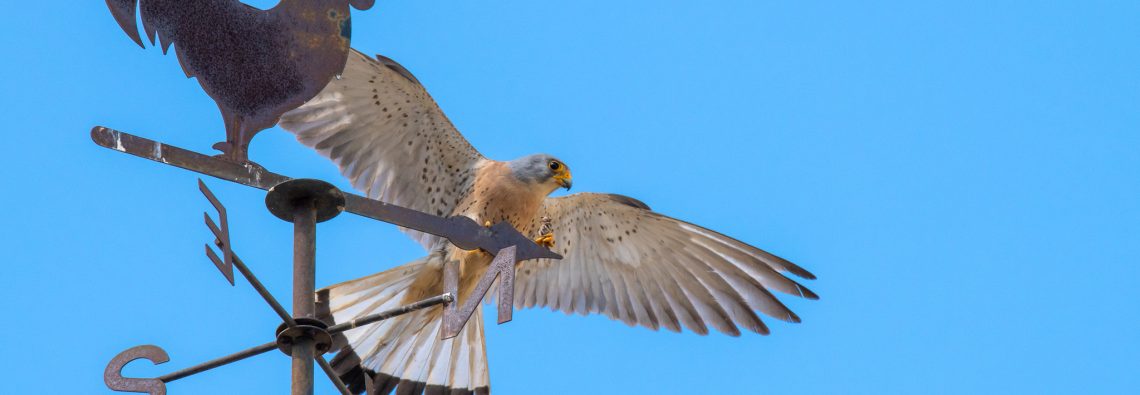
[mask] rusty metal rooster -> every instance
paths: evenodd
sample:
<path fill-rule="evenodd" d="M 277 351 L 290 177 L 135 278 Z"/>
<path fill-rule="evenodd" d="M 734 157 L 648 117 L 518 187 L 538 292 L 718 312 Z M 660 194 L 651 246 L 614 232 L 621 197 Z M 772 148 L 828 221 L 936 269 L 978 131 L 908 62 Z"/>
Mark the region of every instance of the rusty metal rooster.
<path fill-rule="evenodd" d="M 140 11 L 144 31 L 153 46 L 157 37 L 164 54 L 173 43 L 177 57 L 187 77 L 196 77 L 204 90 L 215 100 L 222 114 L 227 138 L 213 147 L 223 152 L 222 157 L 238 163 L 248 163 L 248 144 L 257 133 L 276 124 L 281 114 L 302 104 L 314 96 L 344 68 L 350 44 L 351 26 L 348 5 L 358 10 L 367 10 L 373 6 L 375 0 L 283 0 L 270 10 L 261 10 L 235 0 L 140 0 L 114 0 L 105 1 L 120 26 L 140 47 L 144 47 L 136 22 L 136 8 Z"/>

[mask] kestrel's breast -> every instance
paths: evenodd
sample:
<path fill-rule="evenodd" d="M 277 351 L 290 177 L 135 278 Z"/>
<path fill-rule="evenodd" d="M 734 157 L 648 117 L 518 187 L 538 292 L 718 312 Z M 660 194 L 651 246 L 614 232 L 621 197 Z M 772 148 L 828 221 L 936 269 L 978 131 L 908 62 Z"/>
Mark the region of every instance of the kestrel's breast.
<path fill-rule="evenodd" d="M 532 225 L 545 197 L 540 188 L 517 179 L 504 162 L 497 162 L 482 167 L 477 173 L 472 192 L 461 200 L 453 214 L 466 216 L 481 224 L 489 223 L 496 224 L 505 220 L 523 234 L 530 234 Z"/>
<path fill-rule="evenodd" d="M 515 178 L 505 163 L 493 162 L 481 167 L 477 170 L 474 184 L 471 193 L 462 198 L 451 215 L 460 215 L 468 217 L 481 224 L 489 222 L 494 225 L 505 220 L 525 235 L 532 233 L 533 220 L 537 215 L 545 196 L 540 189 Z M 460 272 L 459 291 L 460 300 L 465 300 L 481 277 L 483 276 L 493 257 L 485 251 L 465 251 L 453 246 L 447 250 L 444 260 L 455 260 L 460 262 Z M 434 264 L 429 266 L 417 278 L 406 295 L 404 302 L 409 303 L 442 293 L 442 265 Z"/>

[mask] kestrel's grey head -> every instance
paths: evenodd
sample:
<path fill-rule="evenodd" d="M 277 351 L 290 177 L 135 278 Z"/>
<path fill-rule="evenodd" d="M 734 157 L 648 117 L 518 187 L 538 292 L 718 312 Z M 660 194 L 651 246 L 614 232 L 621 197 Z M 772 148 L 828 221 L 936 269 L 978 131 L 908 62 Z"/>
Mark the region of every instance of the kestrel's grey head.
<path fill-rule="evenodd" d="M 559 187 L 569 190 L 573 184 L 570 170 L 563 162 L 547 154 L 534 154 L 507 162 L 510 169 L 516 178 L 529 184 L 538 184 L 548 187 L 546 193 L 552 192 Z"/>

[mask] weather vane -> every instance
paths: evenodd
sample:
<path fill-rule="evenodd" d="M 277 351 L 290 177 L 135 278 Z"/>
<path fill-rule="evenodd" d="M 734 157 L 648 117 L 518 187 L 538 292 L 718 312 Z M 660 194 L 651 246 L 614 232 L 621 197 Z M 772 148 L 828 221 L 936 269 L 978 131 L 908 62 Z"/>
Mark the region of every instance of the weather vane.
<path fill-rule="evenodd" d="M 312 394 L 315 361 L 343 394 L 351 393 L 323 356 L 330 350 L 335 334 L 429 307 L 446 304 L 440 337 L 456 337 L 497 278 L 500 323 L 512 319 L 514 264 L 520 260 L 561 257 L 531 241 L 505 222 L 487 228 L 466 217 L 442 217 L 344 192 L 321 180 L 293 179 L 269 171 L 247 159 L 248 144 L 256 133 L 275 124 L 283 113 L 309 100 L 344 68 L 351 33 L 348 5 L 362 11 L 372 7 L 373 0 L 284 1 L 270 10 L 260 10 L 236 1 L 141 0 L 106 0 L 109 8 L 121 27 L 137 44 L 142 45 L 135 21 L 136 8 L 142 12 L 143 29 L 153 45 L 157 35 L 164 52 L 173 44 L 187 76 L 196 77 L 206 92 L 217 102 L 226 125 L 226 141 L 214 146 L 224 154 L 213 157 L 103 127 L 95 127 L 91 132 L 92 141 L 103 147 L 267 191 L 266 204 L 270 212 L 294 226 L 294 249 L 292 315 L 272 296 L 233 249 L 226 208 L 200 179 L 199 189 L 217 212 L 217 222 L 206 212 L 204 221 L 216 239 L 204 252 L 232 286 L 235 282 L 233 271 L 235 267 L 282 320 L 273 341 L 155 378 L 124 378 L 120 370 L 133 360 L 146 359 L 158 365 L 170 360 L 166 352 L 153 344 L 133 347 L 112 358 L 104 373 L 105 382 L 111 390 L 165 395 L 167 383 L 276 349 L 292 358 L 292 394 Z M 316 224 L 333 218 L 345 211 L 445 238 L 459 248 L 494 253 L 494 263 L 462 306 L 458 298 L 458 267 L 445 265 L 445 293 L 331 326 L 317 319 L 315 245 Z M 365 382 L 372 394 L 372 381 Z"/>
<path fill-rule="evenodd" d="M 757 313 L 792 323 L 801 321 L 773 292 L 816 300 L 817 295 L 791 278 L 815 279 L 809 271 L 778 256 L 718 232 L 653 211 L 640 200 L 612 193 L 580 193 L 551 197 L 555 189 L 572 187 L 571 172 L 565 162 L 543 153 L 502 161 L 485 157 L 462 136 L 415 76 L 391 59 L 350 50 L 350 5 L 361 11 L 374 5 L 372 0 L 283 0 L 273 9 L 261 10 L 230 0 L 106 0 L 115 18 L 133 40 L 142 45 L 134 17 L 137 7 L 148 39 L 166 49 L 173 45 L 186 75 L 195 77 L 221 109 L 227 140 L 214 146 L 223 154 L 210 156 L 97 126 L 90 135 L 99 146 L 267 191 L 266 208 L 294 227 L 293 293 L 291 314 L 267 292 L 235 250 L 224 205 L 201 181 L 198 187 L 217 212 L 217 219 L 207 214 L 204 221 L 215 237 L 204 253 L 232 285 L 235 267 L 281 319 L 274 341 L 156 378 L 122 378 L 121 368 L 134 359 L 165 363 L 170 357 L 156 345 L 132 348 L 115 357 L 104 372 L 107 385 L 114 390 L 163 394 L 166 383 L 278 348 L 293 359 L 293 394 L 312 394 L 314 365 L 319 365 L 342 393 L 487 393 L 490 387 L 480 303 L 497 283 L 498 323 L 510 321 L 514 307 L 545 306 L 568 313 L 599 313 L 633 326 L 708 334 L 711 329 L 736 337 L 745 330 L 766 335 L 770 330 Z M 428 256 L 376 274 L 315 290 L 315 224 L 332 219 L 343 211 L 400 226 L 431 252 Z M 344 192 L 323 181 L 291 178 L 271 172 L 248 159 L 247 148 L 254 134 L 277 123 L 301 142 L 332 161 L 364 196 Z M 322 355 L 336 351 L 335 357 L 327 362 Z"/>

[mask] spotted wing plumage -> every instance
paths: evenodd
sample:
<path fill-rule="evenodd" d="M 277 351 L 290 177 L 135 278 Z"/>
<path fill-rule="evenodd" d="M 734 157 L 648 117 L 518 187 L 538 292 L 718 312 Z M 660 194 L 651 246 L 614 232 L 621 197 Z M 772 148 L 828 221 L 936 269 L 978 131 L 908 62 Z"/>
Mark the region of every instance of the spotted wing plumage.
<path fill-rule="evenodd" d="M 354 50 L 350 54 L 343 74 L 329 83 L 318 95 L 302 106 L 285 114 L 281 119 L 280 126 L 295 135 L 300 142 L 332 160 L 352 183 L 353 187 L 365 193 L 371 198 L 437 215 L 449 215 L 463 196 L 467 195 L 472 187 L 475 172 L 485 159 L 457 130 L 420 83 L 402 66 L 385 57 L 372 58 Z M 436 236 L 404 229 L 427 249 L 439 241 Z"/>
<path fill-rule="evenodd" d="M 561 261 L 535 260 L 521 263 L 518 269 L 515 303 L 517 307 L 545 306 L 568 313 L 600 313 L 631 325 L 639 325 L 655 329 L 662 327 L 679 332 L 683 326 L 699 334 L 706 334 L 709 327 L 733 336 L 740 335 L 739 326 L 765 335 L 770 331 L 754 311 L 785 321 L 799 322 L 799 318 L 773 295 L 772 290 L 812 299 L 819 297 L 784 274 L 790 273 L 803 278 L 815 279 L 811 273 L 779 257 L 708 229 L 656 213 L 638 200 L 618 195 L 584 193 L 546 199 L 539 218 L 549 217 L 555 237 L 555 250 L 565 256 Z"/>

